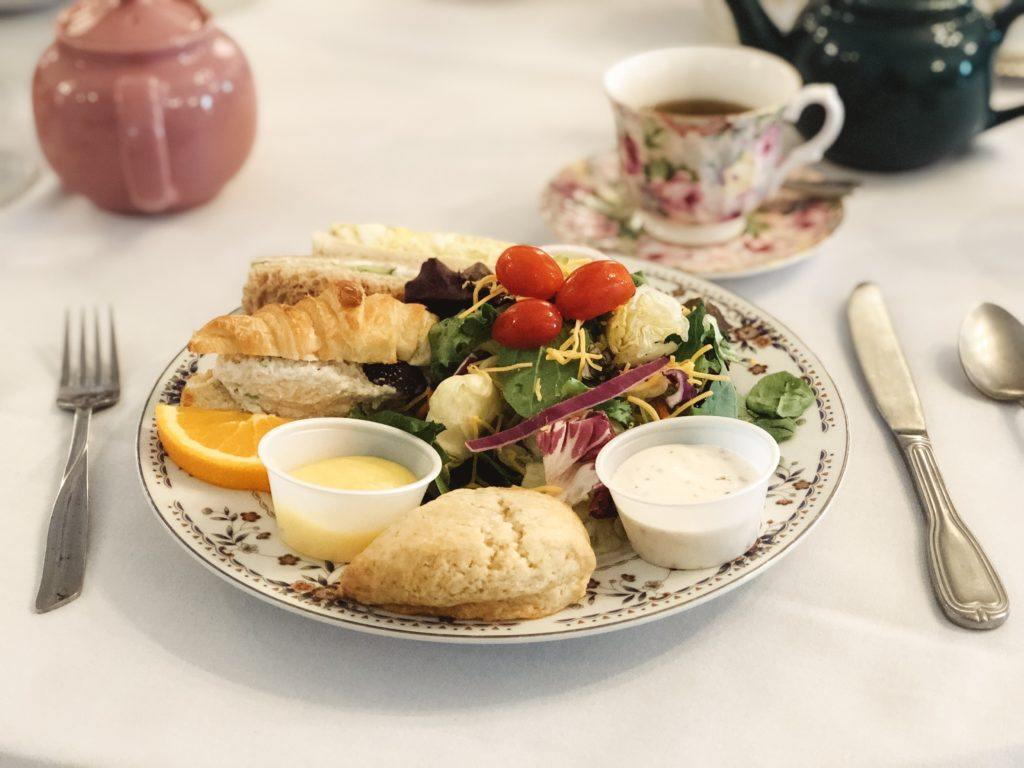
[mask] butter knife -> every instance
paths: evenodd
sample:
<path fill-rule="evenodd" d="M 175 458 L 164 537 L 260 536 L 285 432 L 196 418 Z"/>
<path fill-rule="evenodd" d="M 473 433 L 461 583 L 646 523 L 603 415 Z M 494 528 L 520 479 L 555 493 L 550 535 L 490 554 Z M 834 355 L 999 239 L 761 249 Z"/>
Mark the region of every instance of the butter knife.
<path fill-rule="evenodd" d="M 976 539 L 958 515 L 939 472 L 926 427 L 921 404 L 906 361 L 898 342 L 880 290 L 873 283 L 862 283 L 855 288 L 849 300 L 847 309 L 852 338 L 859 362 L 878 409 L 895 436 L 908 466 L 928 523 L 928 559 L 933 587 L 938 601 L 948 618 L 959 626 L 972 629 L 992 629 L 1002 624 L 1008 616 L 1008 597 L 998 575 Z"/>

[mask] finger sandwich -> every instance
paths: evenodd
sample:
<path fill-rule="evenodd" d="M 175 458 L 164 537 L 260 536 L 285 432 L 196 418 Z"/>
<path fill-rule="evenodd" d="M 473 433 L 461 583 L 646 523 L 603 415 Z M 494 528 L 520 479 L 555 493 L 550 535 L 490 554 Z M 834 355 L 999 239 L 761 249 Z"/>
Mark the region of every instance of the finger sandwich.
<path fill-rule="evenodd" d="M 184 406 L 218 409 L 237 409 L 294 418 L 318 416 L 346 416 L 356 405 L 377 406 L 389 400 L 409 396 L 408 382 L 423 382 L 417 367 L 429 364 L 430 350 L 427 333 L 438 319 L 421 304 L 407 304 L 386 293 L 365 295 L 360 287 L 347 283 L 332 284 L 316 295 L 304 297 L 294 304 L 267 303 L 250 315 L 238 314 L 216 317 L 193 335 L 188 348 L 195 353 L 218 355 L 212 369 L 190 376 L 180 398 Z"/>
<path fill-rule="evenodd" d="M 428 233 L 377 224 L 335 224 L 328 231 L 313 233 L 312 255 L 259 258 L 253 261 L 243 291 L 243 308 L 248 314 L 269 303 L 293 304 L 306 296 L 318 294 L 331 285 L 353 291 L 359 289 L 366 294 L 388 294 L 400 300 L 404 297 L 404 285 L 417 275 L 423 262 L 430 258 L 436 258 L 455 271 L 460 271 L 480 262 L 492 269 L 497 258 L 510 244 L 489 238 L 449 233 Z"/>

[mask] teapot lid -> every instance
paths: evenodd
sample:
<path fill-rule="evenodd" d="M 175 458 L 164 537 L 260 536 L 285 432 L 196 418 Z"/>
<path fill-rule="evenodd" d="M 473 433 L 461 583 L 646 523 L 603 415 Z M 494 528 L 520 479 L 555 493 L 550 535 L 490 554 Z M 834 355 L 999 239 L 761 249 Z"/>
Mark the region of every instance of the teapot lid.
<path fill-rule="evenodd" d="M 170 48 L 183 48 L 207 32 L 210 13 L 195 0 L 79 0 L 60 14 L 57 21 L 57 36 L 62 43 L 79 50 L 101 53 L 124 54 L 153 52 Z"/>

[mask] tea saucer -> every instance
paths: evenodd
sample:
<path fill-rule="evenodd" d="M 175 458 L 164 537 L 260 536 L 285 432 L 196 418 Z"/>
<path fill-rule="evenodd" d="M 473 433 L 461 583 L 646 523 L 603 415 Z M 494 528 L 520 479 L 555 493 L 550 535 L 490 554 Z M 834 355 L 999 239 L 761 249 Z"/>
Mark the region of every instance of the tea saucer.
<path fill-rule="evenodd" d="M 609 150 L 578 161 L 560 171 L 547 185 L 541 200 L 541 214 L 560 240 L 591 246 L 610 253 L 634 256 L 680 269 L 692 274 L 712 279 L 738 278 L 778 269 L 812 256 L 820 243 L 833 234 L 843 220 L 843 202 L 783 188 L 750 216 L 746 231 L 739 237 L 721 244 L 693 247 L 665 242 L 645 233 L 620 179 L 616 151 Z"/>

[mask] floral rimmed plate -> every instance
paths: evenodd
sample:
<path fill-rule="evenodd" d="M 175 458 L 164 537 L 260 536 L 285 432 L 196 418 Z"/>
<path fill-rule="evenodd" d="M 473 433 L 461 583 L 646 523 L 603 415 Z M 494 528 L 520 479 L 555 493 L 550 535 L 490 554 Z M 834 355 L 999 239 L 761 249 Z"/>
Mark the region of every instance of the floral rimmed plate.
<path fill-rule="evenodd" d="M 814 254 L 817 246 L 837 229 L 843 218 L 842 200 L 821 198 L 783 188 L 749 217 L 747 228 L 741 236 L 723 244 L 695 247 L 678 245 L 659 240 L 645 233 L 619 176 L 618 160 L 614 149 L 576 162 L 560 171 L 548 184 L 541 198 L 541 213 L 554 232 L 564 241 L 590 246 L 617 255 L 630 255 L 676 268 L 710 279 L 746 277 L 793 264 Z"/>
<path fill-rule="evenodd" d="M 816 395 L 817 409 L 810 409 L 793 439 L 782 444 L 783 459 L 769 492 L 760 539 L 744 556 L 716 568 L 699 571 L 675 571 L 648 565 L 626 546 L 601 558 L 583 600 L 552 616 L 533 621 L 477 622 L 403 616 L 337 599 L 333 588 L 344 566 L 307 558 L 287 548 L 278 535 L 268 494 L 224 490 L 196 480 L 177 468 L 164 452 L 155 432 L 154 415 L 156 403 L 177 401 L 186 378 L 197 369 L 197 357 L 185 350 L 178 353 L 157 380 L 140 419 L 137 448 L 138 467 L 144 491 L 157 515 L 172 535 L 205 565 L 237 587 L 290 610 L 344 627 L 387 635 L 445 642 L 487 643 L 556 640 L 633 626 L 690 608 L 715 597 L 762 572 L 795 545 L 821 517 L 836 492 L 845 467 L 848 448 L 847 419 L 839 393 L 821 363 L 805 345 L 776 320 L 722 288 L 665 267 L 624 259 L 630 269 L 643 269 L 655 287 L 677 294 L 681 301 L 700 295 L 717 304 L 730 324 L 738 351 L 747 361 L 733 365 L 732 374 L 741 392 L 748 390 L 758 376 L 785 369 L 808 380 Z"/>

